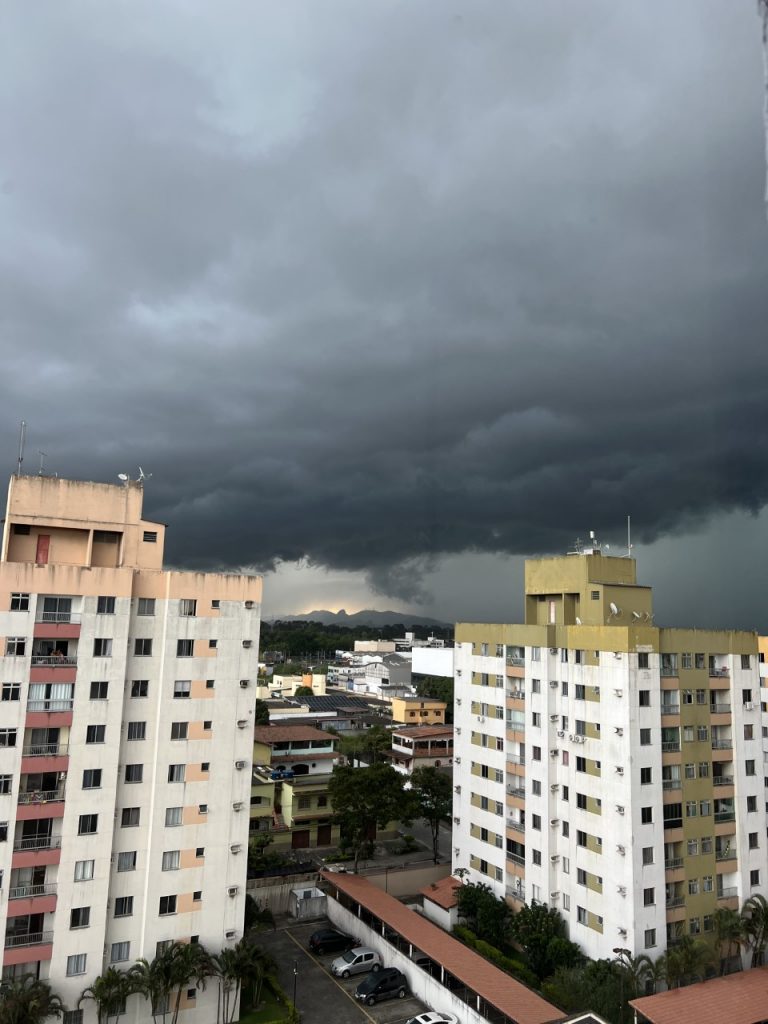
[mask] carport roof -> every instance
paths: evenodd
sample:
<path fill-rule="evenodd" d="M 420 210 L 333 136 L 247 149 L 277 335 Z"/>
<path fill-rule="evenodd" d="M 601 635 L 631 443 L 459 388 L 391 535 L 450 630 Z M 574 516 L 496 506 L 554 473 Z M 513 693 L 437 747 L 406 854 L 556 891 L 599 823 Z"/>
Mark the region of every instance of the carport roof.
<path fill-rule="evenodd" d="M 546 1024 L 564 1019 L 563 1012 L 427 920 L 366 880 L 357 875 L 321 872 L 322 877 L 335 888 L 359 903 L 431 959 L 440 964 L 470 989 L 518 1024 Z"/>

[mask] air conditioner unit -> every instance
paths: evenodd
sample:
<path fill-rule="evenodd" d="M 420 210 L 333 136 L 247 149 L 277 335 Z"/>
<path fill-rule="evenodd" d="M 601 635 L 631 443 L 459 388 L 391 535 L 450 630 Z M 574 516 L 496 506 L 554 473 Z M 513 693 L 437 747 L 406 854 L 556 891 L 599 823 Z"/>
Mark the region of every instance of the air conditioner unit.
<path fill-rule="evenodd" d="M 623 856 L 625 855 L 625 847 L 622 845 L 617 845 L 616 849 L 619 854 Z"/>
<path fill-rule="evenodd" d="M 456 675 L 460 677 L 463 673 L 463 670 L 461 669 L 457 669 L 456 671 Z"/>
<path fill-rule="evenodd" d="M 614 657 L 619 660 L 621 659 L 621 653 L 619 652 L 614 652 Z"/>
<path fill-rule="evenodd" d="M 245 719 L 240 719 L 242 720 L 238 720 L 237 724 L 239 729 L 244 729 L 247 727 L 248 723 L 249 722 Z"/>
<path fill-rule="evenodd" d="M 477 721 L 480 723 L 484 723 L 485 721 L 485 717 L 483 716 L 477 716 Z"/>
<path fill-rule="evenodd" d="M 553 758 L 557 757 L 559 754 L 559 750 L 555 748 L 554 748 L 550 750 L 550 757 Z"/>
<path fill-rule="evenodd" d="M 743 706 L 743 710 L 747 711 L 751 711 L 755 709 L 755 704 L 752 702 L 746 702 Z"/>
<path fill-rule="evenodd" d="M 554 688 L 553 689 L 557 688 L 559 684 L 557 680 L 551 680 L 549 684 L 550 688 Z"/>
<path fill-rule="evenodd" d="M 616 805 L 616 810 L 620 815 L 624 815 L 625 811 L 625 809 L 623 805 Z"/>
<path fill-rule="evenodd" d="M 241 801 L 235 801 L 232 806 L 234 811 L 238 812 L 242 810 L 243 806 L 243 802 Z"/>
<path fill-rule="evenodd" d="M 551 818 L 553 819 L 550 819 L 550 826 L 552 827 L 556 827 L 559 823 L 559 819 L 555 818 Z"/>
<path fill-rule="evenodd" d="M 236 936 L 236 931 L 232 929 L 225 931 L 225 938 L 228 940 L 233 940 Z"/>
<path fill-rule="evenodd" d="M 614 730 L 615 734 L 621 736 L 623 735 L 623 727 L 614 726 Z"/>
<path fill-rule="evenodd" d="M 623 897 L 626 897 L 627 890 L 626 886 L 620 885 L 617 888 L 617 893 Z"/>
<path fill-rule="evenodd" d="M 238 894 L 239 888 L 237 885 L 228 887 L 227 892 L 228 896 L 234 898 Z"/>
<path fill-rule="evenodd" d="M 246 609 L 251 609 L 255 606 L 253 600 L 247 600 L 246 599 L 245 604 Z"/>
<path fill-rule="evenodd" d="M 618 931 L 620 935 L 620 936 L 625 937 L 627 936 L 627 929 L 622 927 L 619 927 Z"/>
<path fill-rule="evenodd" d="M 232 854 L 237 854 L 241 852 L 242 846 L 240 843 L 235 843 L 230 846 L 230 850 Z"/>
<path fill-rule="evenodd" d="M 456 733 L 460 735 L 462 731 L 461 727 L 456 727 L 455 730 Z"/>
<path fill-rule="evenodd" d="M 459 847 L 454 847 L 454 854 L 457 858 L 460 855 L 461 851 Z"/>
<path fill-rule="evenodd" d="M 559 738 L 563 738 L 565 735 L 564 730 L 559 730 L 557 731 L 557 735 Z"/>
<path fill-rule="evenodd" d="M 243 640 L 242 644 L 243 648 L 248 649 L 252 648 L 252 640 Z"/>
<path fill-rule="evenodd" d="M 558 899 L 560 895 L 560 891 L 556 890 L 550 892 L 550 900 L 554 900 Z"/>
<path fill-rule="evenodd" d="M 247 762 L 244 760 L 237 760 L 235 763 L 235 768 L 238 770 L 242 770 L 247 767 Z"/>
<path fill-rule="evenodd" d="M 555 783 L 550 786 L 550 788 L 551 792 L 555 792 L 559 790 L 559 784 Z"/>
<path fill-rule="evenodd" d="M 456 703 L 459 707 L 462 703 L 462 699 L 459 697 L 458 697 L 456 699 Z"/>
<path fill-rule="evenodd" d="M 240 682 L 240 687 L 244 689 L 249 687 L 249 679 L 241 679 Z"/>
<path fill-rule="evenodd" d="M 454 788 L 455 792 L 458 794 L 462 793 L 461 792 L 461 785 L 456 785 Z"/>
<path fill-rule="evenodd" d="M 460 817 L 456 816 L 455 815 L 453 819 L 454 823 L 454 824 L 459 825 L 461 820 Z"/>
<path fill-rule="evenodd" d="M 575 741 L 576 739 L 575 735 L 573 734 L 569 734 L 569 737 L 568 737 L 570 741 Z"/>
<path fill-rule="evenodd" d="M 614 692 L 617 697 L 622 697 L 623 695 L 623 690 L 621 689 L 615 689 Z"/>
<path fill-rule="evenodd" d="M 615 770 L 617 774 L 622 775 L 624 774 L 624 768 L 621 766 L 615 766 Z"/>
<path fill-rule="evenodd" d="M 556 655 L 558 653 L 558 649 L 556 648 L 550 648 L 549 650 L 550 654 Z"/>
<path fill-rule="evenodd" d="M 454 759 L 455 763 L 460 765 L 461 763 L 461 758 L 460 756 L 456 756 Z"/>
<path fill-rule="evenodd" d="M 559 855 L 555 854 L 550 856 L 550 862 L 554 864 L 558 862 L 560 858 Z"/>
<path fill-rule="evenodd" d="M 550 717 L 550 721 L 555 722 L 557 721 L 559 717 L 557 713 L 553 713 L 548 717 Z"/>

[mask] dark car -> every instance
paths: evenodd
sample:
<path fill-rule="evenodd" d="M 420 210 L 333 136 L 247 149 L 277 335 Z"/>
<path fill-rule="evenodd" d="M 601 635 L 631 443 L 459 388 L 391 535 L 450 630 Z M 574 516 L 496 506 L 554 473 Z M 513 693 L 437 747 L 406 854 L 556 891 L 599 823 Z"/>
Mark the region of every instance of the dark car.
<path fill-rule="evenodd" d="M 345 951 L 357 945 L 357 940 L 334 929 L 322 929 L 315 932 L 310 936 L 309 943 L 309 947 L 311 951 L 317 954 L 334 953 Z"/>
<path fill-rule="evenodd" d="M 408 993 L 408 982 L 406 977 L 400 970 L 393 968 L 386 968 L 371 974 L 356 988 L 355 997 L 371 1007 L 378 1001 L 396 997 L 405 998 Z"/>

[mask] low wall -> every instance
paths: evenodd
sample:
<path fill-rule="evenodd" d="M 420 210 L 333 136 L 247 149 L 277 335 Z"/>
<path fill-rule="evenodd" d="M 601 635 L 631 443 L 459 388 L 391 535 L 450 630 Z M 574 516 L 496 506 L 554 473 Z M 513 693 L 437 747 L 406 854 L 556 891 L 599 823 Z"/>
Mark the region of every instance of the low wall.
<path fill-rule="evenodd" d="M 446 877 L 451 874 L 451 865 L 447 863 L 436 865 L 430 862 L 416 865 L 402 864 L 386 868 L 374 867 L 357 872 L 373 885 L 399 899 L 417 896 L 422 888 Z"/>
<path fill-rule="evenodd" d="M 316 871 L 276 878 L 272 877 L 253 879 L 248 880 L 245 891 L 264 907 L 269 909 L 274 915 L 290 913 L 291 903 L 291 892 L 306 883 L 308 887 L 316 886 L 318 882 L 318 875 Z"/>

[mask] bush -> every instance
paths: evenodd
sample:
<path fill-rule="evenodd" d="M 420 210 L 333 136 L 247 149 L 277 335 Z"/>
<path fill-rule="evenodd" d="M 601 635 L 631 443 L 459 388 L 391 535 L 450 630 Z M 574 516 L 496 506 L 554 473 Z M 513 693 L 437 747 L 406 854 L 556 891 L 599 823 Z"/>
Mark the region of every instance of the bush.
<path fill-rule="evenodd" d="M 537 988 L 539 983 L 537 978 L 524 963 L 513 958 L 505 956 L 501 951 L 480 939 L 468 928 L 458 925 L 453 930 L 455 936 L 466 945 L 474 950 L 480 955 L 531 988 Z"/>

